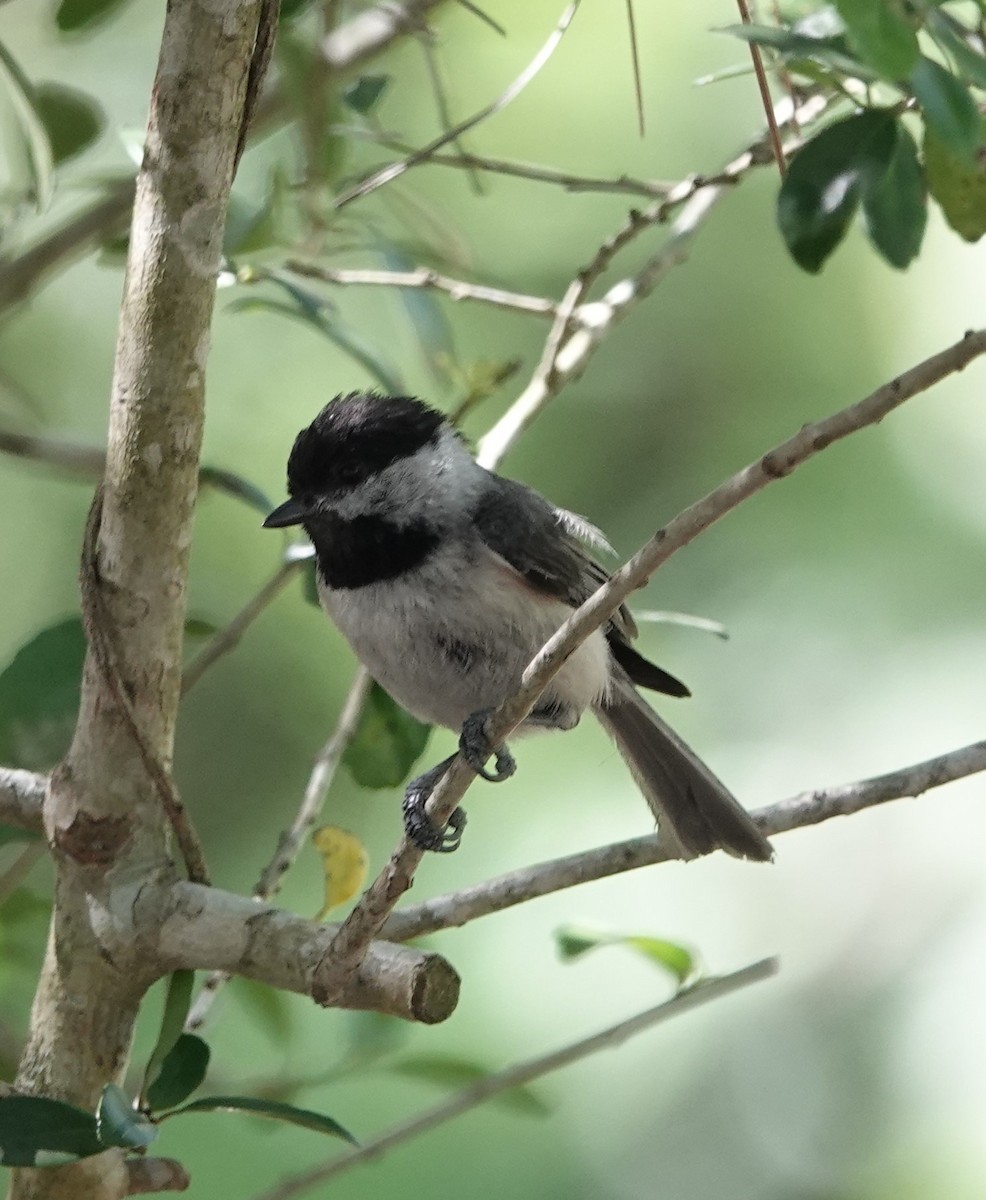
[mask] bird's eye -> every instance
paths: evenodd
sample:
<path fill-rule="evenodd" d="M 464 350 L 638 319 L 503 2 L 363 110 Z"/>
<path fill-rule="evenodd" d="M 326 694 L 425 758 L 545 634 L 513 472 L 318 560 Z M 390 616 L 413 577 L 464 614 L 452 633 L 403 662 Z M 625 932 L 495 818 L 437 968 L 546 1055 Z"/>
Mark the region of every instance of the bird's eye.
<path fill-rule="evenodd" d="M 299 498 L 300 504 L 303 509 L 310 512 L 315 507 L 316 499 L 314 492 L 303 492 Z"/>

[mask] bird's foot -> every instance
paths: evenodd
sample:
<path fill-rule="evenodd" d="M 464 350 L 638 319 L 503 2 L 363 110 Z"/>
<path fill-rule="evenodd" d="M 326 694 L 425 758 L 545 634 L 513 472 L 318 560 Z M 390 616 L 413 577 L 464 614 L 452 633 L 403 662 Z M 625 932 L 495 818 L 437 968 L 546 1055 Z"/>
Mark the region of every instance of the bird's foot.
<path fill-rule="evenodd" d="M 484 709 L 471 714 L 463 724 L 459 742 L 459 750 L 465 760 L 478 776 L 490 782 L 500 782 L 510 777 L 516 770 L 516 763 L 505 745 L 492 746 L 488 728 L 489 717 L 492 710 Z M 495 772 L 486 771 L 485 763 L 492 755 L 495 759 Z"/>
<path fill-rule="evenodd" d="M 461 808 L 456 808 L 449 818 L 447 826 L 443 829 L 437 828 L 427 815 L 425 806 L 435 787 L 446 772 L 453 758 L 449 758 L 430 770 L 410 781 L 406 788 L 402 806 L 405 833 L 409 840 L 420 849 L 440 853 L 451 853 L 459 847 L 466 822 L 466 812 Z"/>

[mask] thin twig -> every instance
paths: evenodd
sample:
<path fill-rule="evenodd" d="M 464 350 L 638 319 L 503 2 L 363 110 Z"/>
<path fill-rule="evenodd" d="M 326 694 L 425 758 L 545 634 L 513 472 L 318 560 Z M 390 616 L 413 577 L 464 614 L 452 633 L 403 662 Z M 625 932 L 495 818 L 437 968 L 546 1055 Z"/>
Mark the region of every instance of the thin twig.
<path fill-rule="evenodd" d="M 372 681 L 365 669 L 359 667 L 334 730 L 315 760 L 302 801 L 290 827 L 281 834 L 274 854 L 263 870 L 253 890 L 253 900 L 265 902 L 277 894 L 284 876 L 297 859 L 307 837 L 319 818 L 328 792 L 343 754 L 355 734 Z M 232 978 L 228 972 L 212 971 L 206 978 L 186 1021 L 186 1028 L 190 1033 L 201 1028 L 218 992 Z"/>
<path fill-rule="evenodd" d="M 726 975 L 705 980 L 678 993 L 669 1000 L 556 1051 L 525 1061 L 461 1090 L 445 1101 L 378 1136 L 358 1149 L 290 1177 L 259 1195 L 253 1200 L 288 1200 L 398 1146 L 411 1139 L 442 1125 L 505 1092 L 525 1085 L 601 1051 L 619 1046 L 632 1037 L 660 1023 L 771 977 L 778 972 L 778 959 L 768 958 Z"/>
<path fill-rule="evenodd" d="M 779 172 L 783 176 L 786 171 L 786 159 L 774 113 L 774 109 L 760 48 L 756 43 L 751 41 L 749 47 L 762 103 L 767 121 L 771 144 Z M 737 0 L 741 21 L 745 24 L 750 24 L 752 19 L 747 0 Z"/>
<path fill-rule="evenodd" d="M 500 159 L 474 153 L 455 154 L 447 153 L 435 153 L 429 160 L 430 164 L 461 168 L 475 169 L 497 174 L 557 185 L 572 193 L 595 192 L 636 195 L 656 199 L 663 199 L 676 185 L 672 182 L 656 180 L 642 180 L 625 175 L 609 178 L 580 175 L 547 166 Z"/>
<path fill-rule="evenodd" d="M 429 268 L 419 267 L 409 271 L 398 271 L 367 269 L 340 269 L 323 267 L 296 260 L 285 262 L 285 268 L 296 274 L 331 284 L 351 286 L 385 286 L 414 289 L 430 289 L 449 295 L 454 301 L 473 300 L 534 315 L 551 316 L 557 311 L 557 304 L 545 297 L 513 292 L 468 282 L 443 275 Z"/>
<path fill-rule="evenodd" d="M 22 847 L 12 863 L 0 876 L 0 905 L 6 902 L 9 897 L 25 880 L 37 862 L 47 853 L 48 847 L 44 841 L 38 840 L 29 843 Z"/>
<path fill-rule="evenodd" d="M 220 658 L 234 649 L 247 629 L 284 589 L 295 576 L 305 559 L 291 559 L 285 561 L 263 586 L 232 619 L 225 627 L 212 637 L 202 650 L 185 668 L 182 677 L 182 695 L 186 694 L 198 681 L 208 668 Z"/>
<path fill-rule="evenodd" d="M 438 112 L 440 126 L 446 133 L 452 129 L 453 123 L 446 90 L 437 56 L 434 36 L 429 29 L 419 35 L 419 41 L 421 45 Z M 468 171 L 470 185 L 475 195 L 482 195 L 483 187 L 479 175 L 474 171 Z M 467 150 L 461 136 L 455 136 L 451 143 L 460 154 L 466 154 Z"/>
<path fill-rule="evenodd" d="M 615 283 L 599 301 L 577 305 L 564 327 L 557 318 L 545 354 L 526 387 L 496 425 L 480 440 L 478 459 L 489 468 L 502 461 L 507 449 L 561 389 L 582 374 L 590 358 L 616 323 L 653 290 L 668 271 L 685 260 L 695 234 L 725 191 L 740 182 L 753 167 L 771 161 L 766 138 L 760 138 L 712 176 L 696 176 L 683 180 L 647 209 L 631 211 L 619 229 L 600 246 L 590 263 L 573 279 L 568 295 L 583 298 L 591 285 L 608 269 L 616 255 L 646 230 L 666 222 L 678 211 L 667 241 L 644 265 L 636 276 Z M 802 125 L 820 115 L 828 101 L 814 96 L 796 111 L 787 101 L 778 106 L 785 123 L 798 118 Z"/>
<path fill-rule="evenodd" d="M 573 886 L 670 860 L 671 856 L 656 833 L 600 847 L 522 868 L 392 914 L 380 933 L 388 941 L 402 942 L 462 924 Z M 766 837 L 818 824 L 836 817 L 851 815 L 883 803 L 918 796 L 930 790 L 986 770 L 986 740 L 886 774 L 853 783 L 805 792 L 755 811 L 751 814 Z"/>
<path fill-rule="evenodd" d="M 638 121 L 638 131 L 641 138 L 645 137 L 645 120 L 640 62 L 635 20 L 632 0 L 625 0 L 630 45 L 635 96 Z"/>
<path fill-rule="evenodd" d="M 570 0 L 551 35 L 539 52 L 519 76 L 492 102 L 421 149 L 364 177 L 359 183 L 339 195 L 336 200 L 336 207 L 340 208 L 396 179 L 412 168 L 428 160 L 436 151 L 453 142 L 463 134 L 502 110 L 511 103 L 538 74 L 553 54 L 569 26 L 579 6 L 580 0 Z"/>

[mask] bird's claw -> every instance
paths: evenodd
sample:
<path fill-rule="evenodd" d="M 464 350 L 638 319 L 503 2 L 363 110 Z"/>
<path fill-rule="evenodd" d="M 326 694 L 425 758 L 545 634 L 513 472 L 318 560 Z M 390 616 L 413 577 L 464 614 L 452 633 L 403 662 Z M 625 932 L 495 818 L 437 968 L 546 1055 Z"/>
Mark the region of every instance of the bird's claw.
<path fill-rule="evenodd" d="M 434 771 L 428 772 L 410 782 L 406 790 L 402 805 L 404 827 L 407 838 L 420 849 L 440 853 L 450 853 L 459 848 L 467 818 L 464 809 L 457 807 L 452 813 L 444 830 L 437 828 L 427 815 L 425 806 L 447 764 L 442 764 L 443 770 L 436 776 Z"/>
<path fill-rule="evenodd" d="M 492 746 L 488 730 L 488 719 L 492 710 L 486 709 L 471 714 L 463 724 L 459 742 L 459 751 L 472 770 L 480 777 L 490 782 L 500 782 L 512 776 L 516 769 L 515 761 L 505 745 Z M 491 772 L 486 769 L 485 763 L 492 755 L 495 759 L 495 771 Z"/>

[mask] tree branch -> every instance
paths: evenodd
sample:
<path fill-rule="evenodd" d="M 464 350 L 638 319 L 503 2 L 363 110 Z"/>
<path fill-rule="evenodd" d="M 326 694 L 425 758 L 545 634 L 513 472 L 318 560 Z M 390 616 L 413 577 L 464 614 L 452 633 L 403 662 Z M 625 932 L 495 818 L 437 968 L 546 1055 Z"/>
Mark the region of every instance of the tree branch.
<path fill-rule="evenodd" d="M 332 940 L 338 927 L 307 920 L 275 907 L 231 893 L 182 881 L 161 896 L 154 887 L 142 889 L 134 901 L 134 919 L 137 929 L 153 930 L 154 947 L 150 952 L 159 970 L 216 970 L 248 977 L 269 986 L 309 996 L 316 995 L 315 971 L 318 963 Z M 350 988 L 338 998 L 339 1007 L 375 1011 L 427 1024 L 444 1021 L 456 1007 L 460 978 L 446 960 L 438 955 L 379 941 L 371 946 Z"/>
<path fill-rule="evenodd" d="M 393 942 L 405 942 L 449 927 L 455 927 L 545 895 L 605 877 L 668 861 L 672 858 L 656 834 L 631 839 L 522 868 L 393 913 L 381 930 L 381 936 Z M 766 837 L 821 823 L 838 816 L 847 816 L 890 801 L 917 796 L 954 781 L 986 770 L 986 740 L 890 773 L 854 783 L 805 792 L 751 813 Z"/>
<path fill-rule="evenodd" d="M 506 291 L 445 276 L 429 268 L 421 267 L 406 272 L 365 269 L 341 269 L 327 268 L 294 260 L 286 263 L 284 268 L 298 275 L 337 285 L 386 286 L 401 288 L 434 290 L 447 294 L 455 301 L 472 300 L 529 314 L 552 316 L 557 308 L 554 302 L 544 297 Z"/>
<path fill-rule="evenodd" d="M 605 1049 L 611 1049 L 655 1025 L 772 976 L 778 971 L 778 959 L 765 959 L 727 975 L 708 979 L 679 992 L 669 1000 L 559 1050 L 518 1064 L 462 1090 L 447 1100 L 384 1133 L 356 1150 L 290 1177 L 253 1200 L 286 1200 L 386 1152 L 398 1145 L 448 1122 L 494 1097 L 512 1089 L 523 1086 Z"/>
<path fill-rule="evenodd" d="M 678 515 L 567 619 L 526 669 L 519 690 L 491 714 L 486 726 L 491 746 L 502 744 L 533 707 L 544 688 L 578 645 L 605 623 L 634 590 L 642 586 L 671 555 L 763 487 L 787 475 L 828 445 L 880 420 L 906 400 L 967 365 L 986 350 L 986 331 L 968 332 L 962 340 L 882 386 L 862 400 L 817 423 L 808 425 Z M 346 919 L 318 970 L 315 995 L 320 1003 L 329 1004 L 347 987 L 369 942 L 378 935 L 400 897 L 409 888 L 423 853 L 404 836 L 393 853 L 391 859 Z M 455 758 L 428 801 L 427 813 L 437 828 L 443 828 L 476 776 L 460 756 Z"/>
<path fill-rule="evenodd" d="M 48 785 L 48 776 L 24 770 L 0 767 L 0 824 L 10 825 L 40 835 L 43 831 L 42 808 Z"/>
<path fill-rule="evenodd" d="M 541 70 L 556 50 L 578 9 L 581 0 L 570 0 L 548 39 L 524 70 L 497 98 L 478 112 L 445 132 L 426 146 L 398 161 L 378 169 L 338 196 L 335 203 L 337 208 L 341 208 L 396 179 L 413 167 L 429 160 L 432 155 L 444 146 L 454 142 L 463 134 L 504 109 L 522 92 Z"/>

